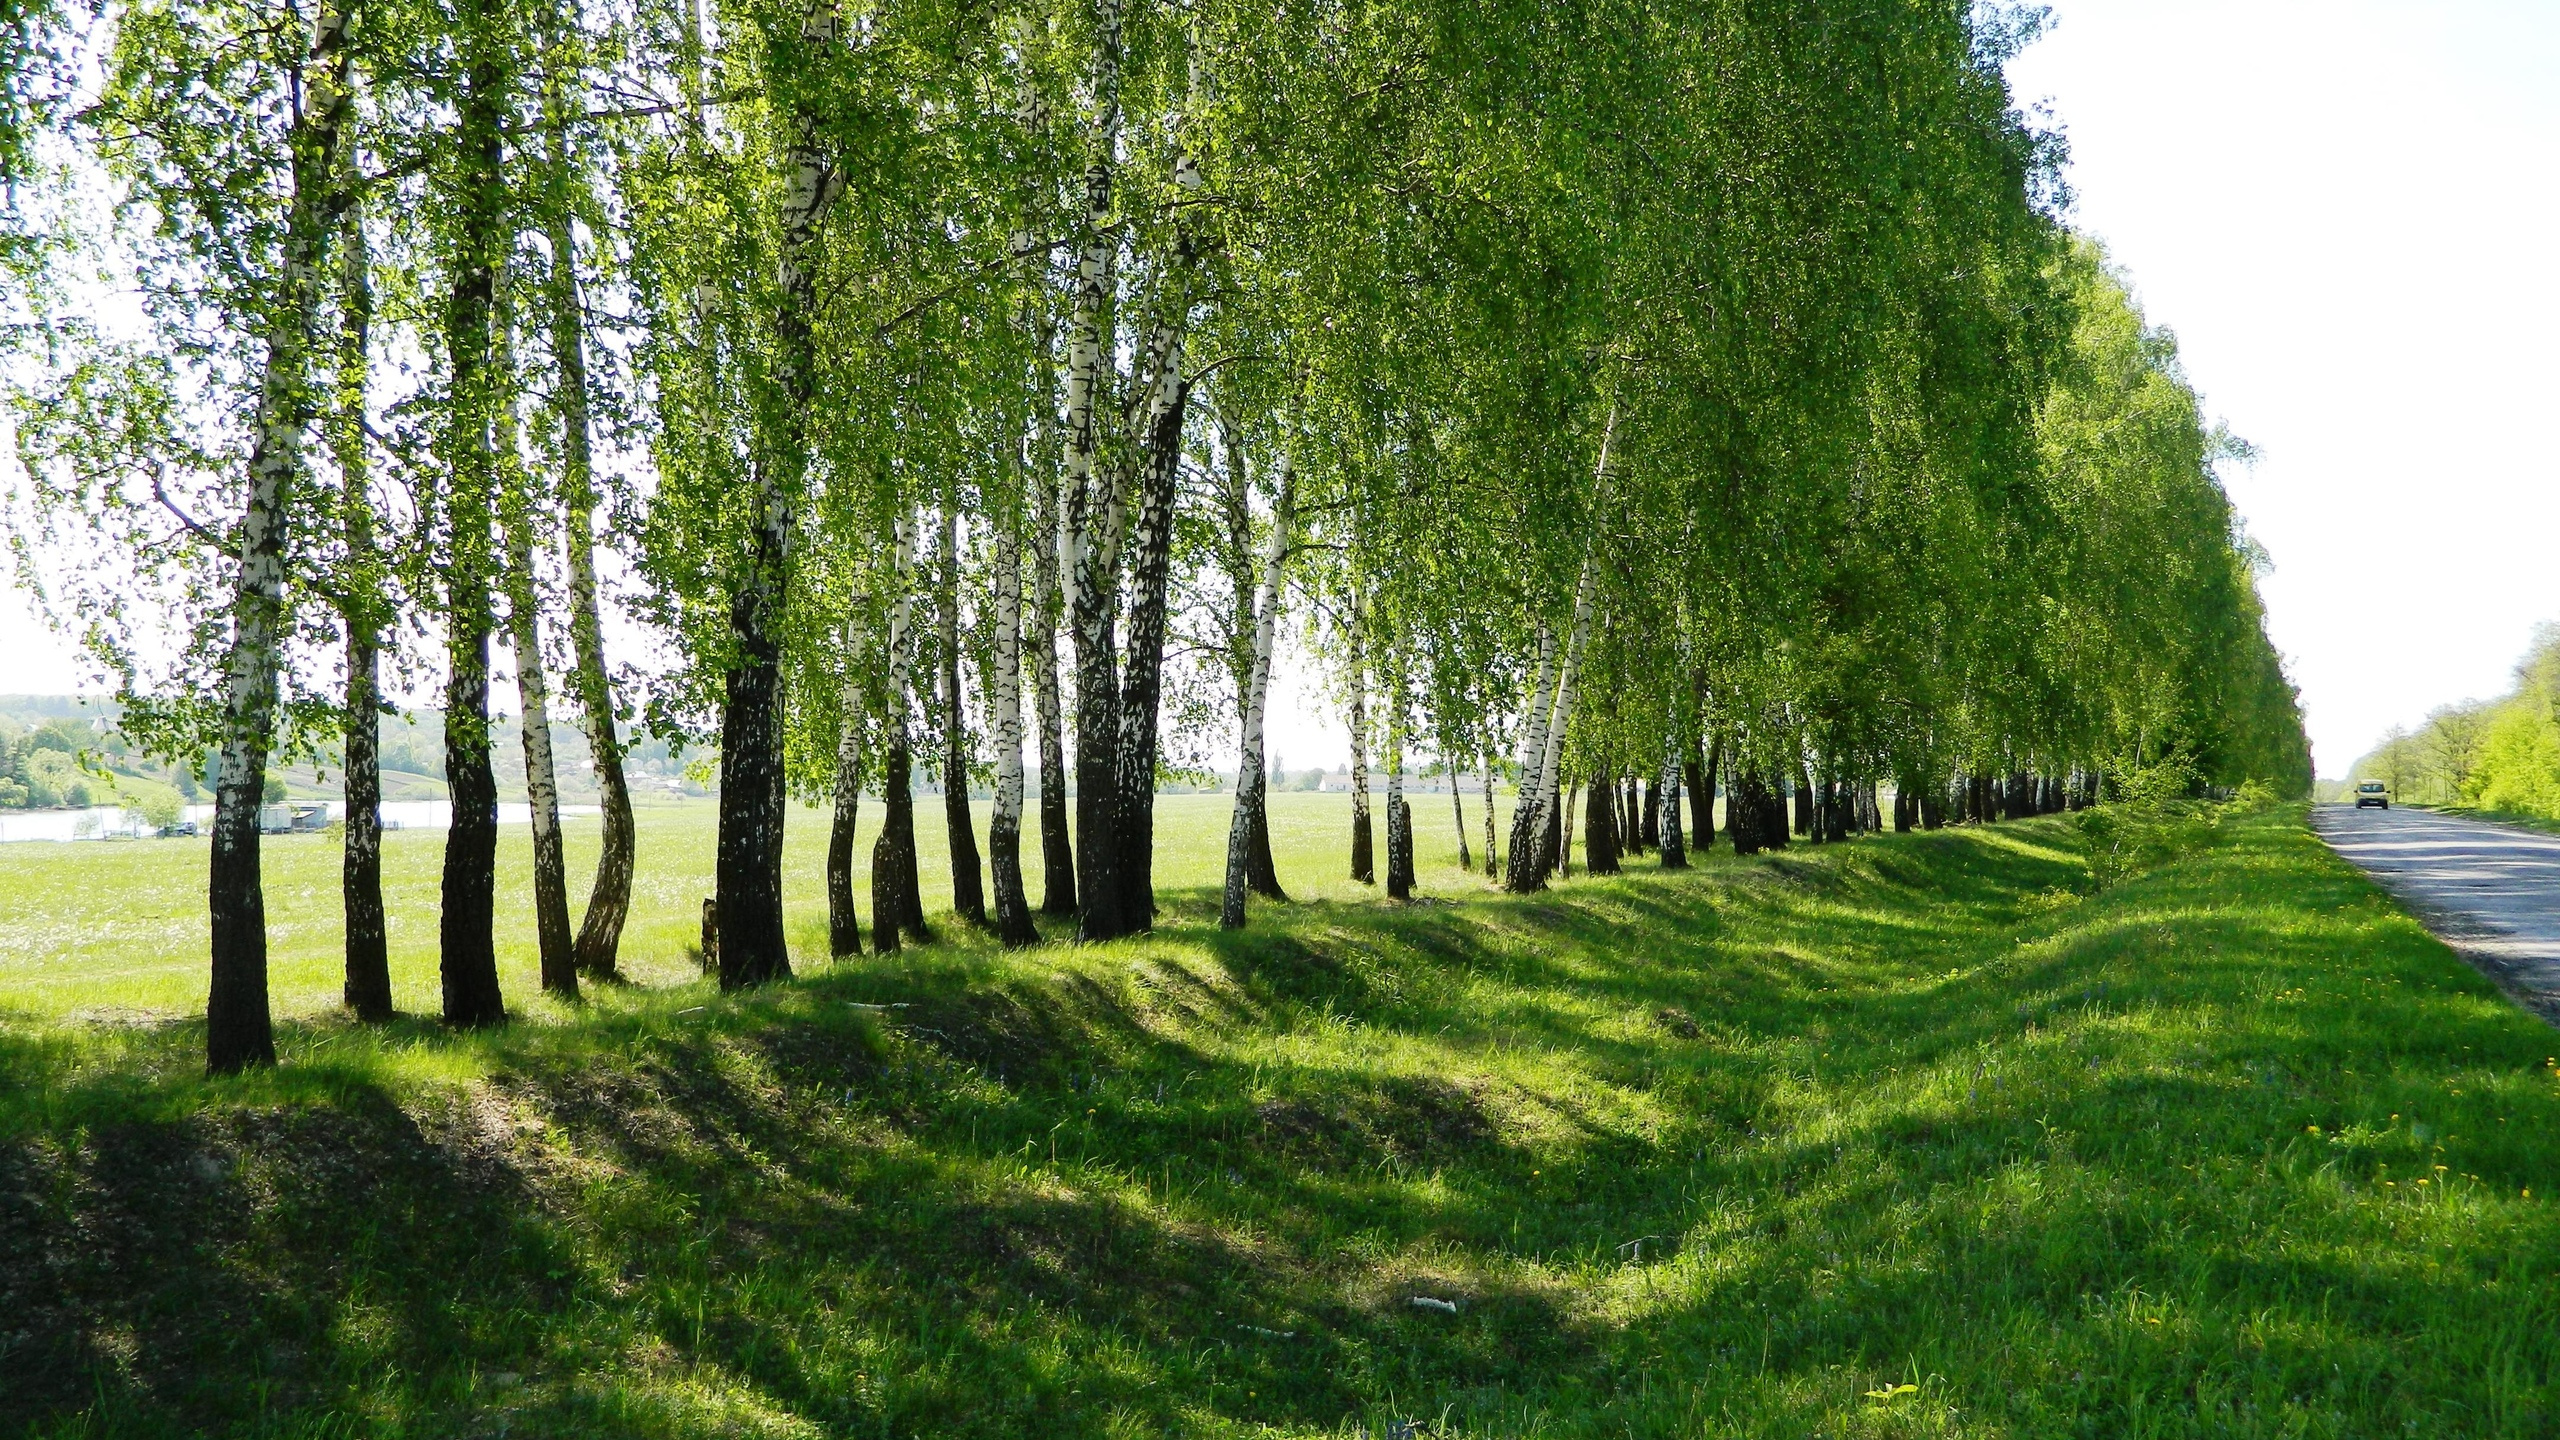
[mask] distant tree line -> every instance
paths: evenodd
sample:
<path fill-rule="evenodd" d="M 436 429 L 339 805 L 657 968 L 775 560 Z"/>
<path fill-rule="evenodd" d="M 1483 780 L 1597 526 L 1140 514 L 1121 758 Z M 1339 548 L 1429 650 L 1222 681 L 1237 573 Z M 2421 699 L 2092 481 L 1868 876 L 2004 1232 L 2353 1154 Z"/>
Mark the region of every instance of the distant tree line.
<path fill-rule="evenodd" d="M 2356 761 L 2350 781 L 2382 780 L 2396 798 L 2410 803 L 2467 806 L 2520 815 L 2560 818 L 2560 624 L 2544 623 L 2516 668 L 2514 687 L 2502 697 L 2445 705 L 2433 711 L 2415 733 L 2395 725 L 2376 748 Z"/>

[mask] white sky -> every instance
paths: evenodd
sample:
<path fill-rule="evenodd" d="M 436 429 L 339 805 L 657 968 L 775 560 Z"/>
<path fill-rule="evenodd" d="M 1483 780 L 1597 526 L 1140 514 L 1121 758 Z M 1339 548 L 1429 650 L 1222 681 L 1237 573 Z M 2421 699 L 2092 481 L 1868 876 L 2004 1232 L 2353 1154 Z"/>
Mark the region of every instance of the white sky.
<path fill-rule="evenodd" d="M 2302 688 L 2319 771 L 2337 777 L 2392 723 L 2414 723 L 2437 703 L 2502 692 L 2537 620 L 2560 617 L 2560 471 L 2549 436 L 2560 407 L 2560 187 L 2560 5 L 2544 0 L 2367 3 L 2327 0 L 2056 0 L 2053 27 L 2008 70 L 2022 103 L 2047 102 L 2070 139 L 2078 225 L 2103 239 L 2132 276 L 2152 321 L 2172 327 L 2206 403 L 2263 452 L 2258 465 L 2225 476 L 2235 503 L 2278 567 L 2264 583 L 2272 634 Z"/>
<path fill-rule="evenodd" d="M 2070 138 L 2077 225 L 2103 239 L 2130 274 L 2153 322 L 2173 327 L 2208 406 L 2262 451 L 2258 465 L 2226 476 L 2235 503 L 2278 566 L 2265 583 L 2272 633 L 2302 688 L 2320 771 L 2337 776 L 2391 723 L 2414 723 L 2438 703 L 2501 692 L 2535 622 L 2560 614 L 2560 471 L 2548 438 L 2560 391 L 2560 2 L 2521 0 L 2386 4 L 2363 0 L 2054 0 L 2054 26 L 2009 68 L 2021 103 L 2045 105 Z M 89 689 L 71 651 L 42 628 L 17 592 L 0 584 L 0 692 Z M 1276 679 L 1270 747 L 1291 768 L 1342 763 L 1346 741 L 1331 708 L 1291 664 Z"/>

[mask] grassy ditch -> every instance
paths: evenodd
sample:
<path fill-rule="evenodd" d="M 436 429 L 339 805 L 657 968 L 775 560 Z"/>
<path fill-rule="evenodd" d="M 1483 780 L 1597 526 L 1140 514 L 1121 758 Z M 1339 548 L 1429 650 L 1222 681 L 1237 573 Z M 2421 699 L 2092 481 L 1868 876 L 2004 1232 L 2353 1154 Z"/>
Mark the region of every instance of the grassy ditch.
<path fill-rule="evenodd" d="M 0 1038 L 0 1430 L 47 1435 L 751 1435 L 2210 1436 L 2544 1435 L 2560 1422 L 2559 1037 L 2513 1007 L 2309 836 L 2296 807 L 2220 817 L 2097 892 L 2066 819 L 1845 845 L 1412 907 L 1338 898 L 1258 910 L 1252 930 L 1221 935 L 1207 891 L 1175 891 L 1151 940 L 1005 956 L 967 938 L 730 1000 L 699 986 L 603 994 L 575 1017 L 471 1038 L 294 1022 L 276 1075 L 201 1081 L 184 1028 L 17 1025 Z"/>

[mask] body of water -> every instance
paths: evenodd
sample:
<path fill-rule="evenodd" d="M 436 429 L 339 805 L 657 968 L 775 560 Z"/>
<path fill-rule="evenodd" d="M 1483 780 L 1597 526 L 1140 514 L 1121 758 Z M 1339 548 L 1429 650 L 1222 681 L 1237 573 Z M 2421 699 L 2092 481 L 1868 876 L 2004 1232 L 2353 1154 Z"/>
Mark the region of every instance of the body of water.
<path fill-rule="evenodd" d="M 47 841 L 124 840 L 155 837 L 152 829 L 140 812 L 107 805 L 83 809 L 0 811 L 0 842 Z M 451 824 L 451 804 L 446 801 L 387 802 L 379 807 L 385 829 L 445 829 Z M 530 825 L 531 807 L 527 802 L 502 802 L 497 809 L 499 825 Z M 184 806 L 183 817 L 201 827 L 209 825 L 215 808 L 209 803 Z M 600 807 L 589 805 L 560 806 L 565 821 L 600 815 Z M 342 819 L 346 809 L 342 801 L 325 802 L 330 820 Z"/>

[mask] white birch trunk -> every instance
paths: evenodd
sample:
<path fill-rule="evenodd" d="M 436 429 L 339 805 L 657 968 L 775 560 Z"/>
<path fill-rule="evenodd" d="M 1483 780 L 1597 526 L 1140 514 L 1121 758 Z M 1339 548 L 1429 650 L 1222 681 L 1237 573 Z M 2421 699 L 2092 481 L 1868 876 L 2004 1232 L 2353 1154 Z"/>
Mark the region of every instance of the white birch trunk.
<path fill-rule="evenodd" d="M 1247 885 L 1252 842 L 1266 797 L 1267 777 L 1264 734 L 1269 680 L 1275 647 L 1285 565 L 1294 526 L 1294 469 L 1284 459 L 1269 539 L 1264 552 L 1261 578 L 1250 619 L 1253 626 L 1253 657 L 1244 701 L 1236 802 L 1231 824 L 1221 917 L 1222 928 L 1240 928 L 1245 922 Z"/>
<path fill-rule="evenodd" d="M 1020 689 L 1020 636 L 1021 632 L 1019 515 L 1001 514 L 993 518 L 994 606 L 990 687 L 996 780 L 989 839 L 997 937 L 1008 946 L 1036 941 L 1019 863 L 1019 842 L 1024 794 Z M 1018 509 L 1019 486 L 1013 508 Z"/>
<path fill-rule="evenodd" d="M 1373 826 L 1369 802 L 1366 676 L 1367 663 L 1365 627 L 1359 600 L 1355 594 L 1350 621 L 1350 662 L 1347 724 L 1350 742 L 1351 793 L 1353 798 L 1353 822 L 1351 878 L 1361 883 L 1375 883 Z"/>
<path fill-rule="evenodd" d="M 538 503 L 535 483 L 521 462 L 516 401 L 512 306 L 502 285 L 492 365 L 501 392 L 494 414 L 493 441 L 504 494 L 501 505 L 510 645 L 515 657 L 522 726 L 521 738 L 534 854 L 535 915 L 541 984 L 546 991 L 573 999 L 579 993 L 573 939 L 569 921 L 555 761 L 549 728 L 549 681 L 540 645 L 538 580 L 534 570 Z"/>
<path fill-rule="evenodd" d="M 1518 806 L 1530 815 L 1530 835 L 1542 835 L 1557 809 L 1561 779 L 1561 753 L 1573 716 L 1578 663 L 1589 633 L 1595 580 L 1596 545 L 1588 539 L 1576 586 L 1572 624 L 1556 673 L 1552 718 L 1541 712 L 1534 717 L 1538 755 L 1535 789 L 1524 784 Z M 1604 432 L 1595 471 L 1594 516 L 1605 506 L 1617 411 L 1613 404 Z M 1535 888 L 1540 861 L 1533 843 L 1528 861 L 1523 862 L 1519 822 L 1515 822 L 1512 889 Z M 1560 855 L 1570 842 L 1568 837 L 1559 846 Z M 1562 829 L 1569 830 L 1568 816 Z"/>
<path fill-rule="evenodd" d="M 207 1067 L 221 1073 L 274 1064 L 258 821 L 286 623 L 286 534 L 303 468 L 302 431 L 312 403 L 307 391 L 308 351 L 321 300 L 330 231 L 336 222 L 339 134 L 349 109 L 346 3 L 327 3 L 317 14 L 309 52 L 309 91 L 289 137 L 294 188 L 277 299 L 261 381 L 246 503 L 237 537 L 239 564 L 231 609 L 231 644 L 224 663 L 220 757 L 208 887 L 211 972 L 207 1012 Z"/>

